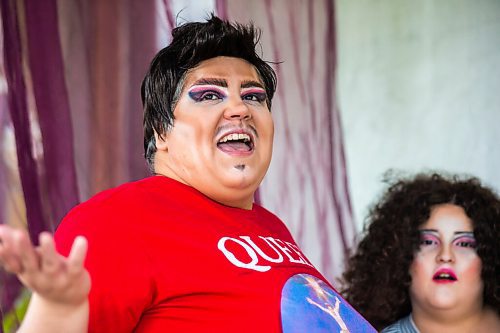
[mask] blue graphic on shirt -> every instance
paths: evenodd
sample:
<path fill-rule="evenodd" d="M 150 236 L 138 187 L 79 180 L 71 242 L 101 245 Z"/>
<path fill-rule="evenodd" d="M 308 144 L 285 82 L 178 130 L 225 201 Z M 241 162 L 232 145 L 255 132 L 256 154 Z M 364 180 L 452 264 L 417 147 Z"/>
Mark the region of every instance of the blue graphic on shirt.
<path fill-rule="evenodd" d="M 301 333 L 306 332 L 310 333 L 333 332 L 349 333 L 366 332 L 377 332 L 374 328 L 358 313 L 335 291 L 324 282 L 316 277 L 306 274 L 299 274 L 290 278 L 286 283 L 282 291 L 281 308 L 283 333 Z"/>

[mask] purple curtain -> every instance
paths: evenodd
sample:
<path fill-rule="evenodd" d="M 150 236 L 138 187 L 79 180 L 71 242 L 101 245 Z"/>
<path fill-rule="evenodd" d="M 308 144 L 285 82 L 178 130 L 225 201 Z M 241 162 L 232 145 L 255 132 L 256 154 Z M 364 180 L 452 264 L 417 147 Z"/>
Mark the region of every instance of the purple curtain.
<path fill-rule="evenodd" d="M 25 98 L 26 94 L 26 87 L 22 72 L 21 46 L 18 22 L 16 12 L 17 10 L 15 1 L 0 1 L 2 16 L 3 38 L 4 44 L 3 48 L 4 54 L 5 79 L 9 87 L 7 99 L 8 99 L 8 107 L 11 114 L 13 124 L 15 129 L 16 147 L 18 154 L 17 158 L 20 172 L 22 170 L 27 172 L 22 174 L 21 180 L 26 198 L 32 200 L 33 204 L 26 212 L 27 216 L 31 217 L 31 226 L 39 231 L 43 229 L 45 225 L 44 216 L 42 213 L 41 200 L 38 190 L 38 184 L 36 174 L 36 163 L 32 154 L 31 136 L 29 130 L 29 119 L 27 103 Z M 2 290 L 1 295 L 0 314 L 3 323 L 3 314 L 10 309 L 20 289 L 20 284 L 15 278 L 0 271 L 1 276 Z M 3 333 L 3 324 L 1 330 Z M 6 127 L 2 126 L 2 130 Z"/>
<path fill-rule="evenodd" d="M 3 38 L 3 65 L 8 94 L 0 100 L 6 100 L 11 123 L 3 127 L 6 109 L 2 108 L 0 138 L 12 127 L 15 135 L 15 145 L 18 164 L 15 173 L 19 174 L 26 211 L 25 218 L 22 210 L 15 215 L 11 206 L 7 207 L 6 202 L 15 196 L 13 188 L 9 188 L 3 180 L 10 172 L 3 162 L 0 166 L 0 195 L 2 211 L 0 222 L 21 226 L 25 223 L 34 242 L 42 230 L 54 230 L 61 219 L 72 207 L 99 191 L 130 180 L 142 178 L 148 174 L 142 151 L 142 110 L 140 98 L 140 83 L 149 63 L 157 49 L 157 10 L 155 1 L 85 0 L 65 1 L 1 0 Z M 2 276 L 1 313 L 9 312 L 21 287 L 15 276 Z"/>
<path fill-rule="evenodd" d="M 57 0 L 38 1 L 34 0 L 24 0 L 25 12 L 28 56 L 32 82 L 33 93 L 41 134 L 41 140 L 43 148 L 43 156 L 38 179 L 44 188 L 46 195 L 45 199 L 49 208 L 50 217 L 47 221 L 50 225 L 49 230 L 53 229 L 68 210 L 78 203 L 78 194 L 74 164 L 73 133 L 70 117 L 68 96 L 65 83 L 63 62 L 58 28 L 57 5 Z"/>
<path fill-rule="evenodd" d="M 346 251 L 352 245 L 355 232 L 349 196 L 339 110 L 336 103 L 335 86 L 336 53 L 335 34 L 335 10 L 333 1 L 268 0 L 258 1 L 232 0 L 216 2 L 226 10 L 228 19 L 244 22 L 252 21 L 263 30 L 262 39 L 264 59 L 277 63 L 274 67 L 278 77 L 278 89 L 273 102 L 273 112 L 275 123 L 275 144 L 271 167 L 259 191 L 259 197 L 263 205 L 277 214 L 289 227 L 303 250 L 324 275 L 332 281 L 341 274 Z"/>
<path fill-rule="evenodd" d="M 31 202 L 26 207 L 26 212 L 29 228 L 35 235 L 42 231 L 48 229 L 48 223 L 42 207 L 42 201 L 38 179 L 38 167 L 34 157 L 32 134 L 30 128 L 30 118 L 27 100 L 27 89 L 22 67 L 23 65 L 21 42 L 17 12 L 18 10 L 16 1 L 1 1 L 4 38 L 4 57 L 5 75 L 8 86 L 8 103 L 10 114 L 15 131 L 16 147 L 19 171 L 26 202 Z M 35 236 L 32 241 L 36 241 Z"/>

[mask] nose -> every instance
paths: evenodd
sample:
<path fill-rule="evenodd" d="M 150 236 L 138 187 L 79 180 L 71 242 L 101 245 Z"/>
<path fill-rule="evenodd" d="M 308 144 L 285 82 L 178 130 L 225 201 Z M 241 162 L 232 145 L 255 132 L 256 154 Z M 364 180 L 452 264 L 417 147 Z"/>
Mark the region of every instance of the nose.
<path fill-rule="evenodd" d="M 437 262 L 440 263 L 448 263 L 455 262 L 455 257 L 453 252 L 450 246 L 445 245 L 443 246 L 442 246 L 437 254 L 436 259 Z"/>
<path fill-rule="evenodd" d="M 224 111 L 224 117 L 229 120 L 243 120 L 243 119 L 247 120 L 251 118 L 251 111 L 248 105 L 238 96 L 230 99 Z"/>

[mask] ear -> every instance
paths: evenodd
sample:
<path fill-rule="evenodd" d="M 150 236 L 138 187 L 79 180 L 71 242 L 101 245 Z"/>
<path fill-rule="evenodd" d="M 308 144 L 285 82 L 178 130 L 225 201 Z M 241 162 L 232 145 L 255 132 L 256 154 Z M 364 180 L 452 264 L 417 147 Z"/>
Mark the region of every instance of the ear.
<path fill-rule="evenodd" d="M 154 132 L 156 147 L 157 151 L 163 151 L 167 152 L 168 150 L 168 145 L 166 136 L 164 133 L 161 137 L 155 130 Z"/>

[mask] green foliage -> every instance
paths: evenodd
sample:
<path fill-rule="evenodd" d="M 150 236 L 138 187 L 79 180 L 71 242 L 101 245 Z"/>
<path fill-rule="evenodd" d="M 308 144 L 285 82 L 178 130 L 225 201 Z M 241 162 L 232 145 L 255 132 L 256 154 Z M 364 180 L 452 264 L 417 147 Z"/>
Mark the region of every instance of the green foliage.
<path fill-rule="evenodd" d="M 16 300 L 13 308 L 8 312 L 4 314 L 2 323 L 3 327 L 3 331 L 6 333 L 15 333 L 26 312 L 30 297 L 31 297 L 31 293 L 28 289 L 24 289 Z"/>

